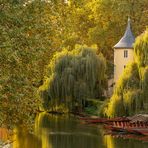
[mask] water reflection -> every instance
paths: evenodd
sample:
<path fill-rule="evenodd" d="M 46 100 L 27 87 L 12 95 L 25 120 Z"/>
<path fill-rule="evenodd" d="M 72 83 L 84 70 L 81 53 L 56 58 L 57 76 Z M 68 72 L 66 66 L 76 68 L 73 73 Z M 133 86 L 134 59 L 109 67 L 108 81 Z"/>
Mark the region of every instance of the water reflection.
<path fill-rule="evenodd" d="M 43 133 L 40 135 L 46 135 L 46 140 L 47 138 L 51 146 L 48 146 L 45 144 L 42 145 L 46 145 L 46 148 L 80 148 L 98 148 L 98 145 L 101 145 L 102 142 L 98 141 L 101 140 L 97 137 L 100 135 L 98 128 L 91 126 L 87 126 L 82 124 L 78 124 L 78 122 L 73 118 L 68 117 L 70 116 L 58 116 L 46 114 L 40 114 L 37 119 L 35 129 L 35 133 Z M 41 138 L 39 139 L 43 139 L 45 138 Z M 44 142 L 47 143 L 47 142 L 48 141 Z"/>
<path fill-rule="evenodd" d="M 37 116 L 35 124 L 35 128 L 34 135 L 33 134 L 29 134 L 27 131 L 22 128 L 17 128 L 15 137 L 14 136 L 15 141 L 13 145 L 14 148 L 126 148 L 135 148 L 146 148 L 148 147 L 148 143 L 143 143 L 140 141 L 129 139 L 114 138 L 114 137 L 107 135 L 103 135 L 103 130 L 101 126 L 88 125 L 84 124 L 81 123 L 74 118 L 67 116 L 59 116 L 42 113 Z"/>
<path fill-rule="evenodd" d="M 106 146 L 106 148 L 115 148 L 114 140 L 112 136 L 108 135 L 105 135 L 103 139 L 104 139 L 104 143 Z"/>
<path fill-rule="evenodd" d="M 104 142 L 106 146 L 106 148 L 147 148 L 148 146 L 148 142 L 144 142 L 132 139 L 115 138 L 113 136 L 109 135 L 105 135 L 104 138 Z"/>
<path fill-rule="evenodd" d="M 13 148 L 41 148 L 41 140 L 36 136 L 30 133 L 25 129 L 22 127 L 18 127 L 14 129 L 14 134 L 15 132 L 13 139 L 14 143 L 13 141 Z"/>

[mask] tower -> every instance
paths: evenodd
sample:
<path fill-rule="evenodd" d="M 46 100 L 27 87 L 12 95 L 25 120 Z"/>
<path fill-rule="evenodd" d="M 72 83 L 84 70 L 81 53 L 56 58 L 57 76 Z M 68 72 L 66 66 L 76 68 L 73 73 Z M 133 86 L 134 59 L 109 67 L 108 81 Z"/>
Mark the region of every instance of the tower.
<path fill-rule="evenodd" d="M 128 22 L 126 30 L 123 36 L 120 40 L 114 47 L 114 82 L 116 83 L 119 78 L 123 72 L 124 68 L 126 67 L 127 63 L 132 62 L 134 59 L 134 55 L 133 44 L 135 40 L 135 38 L 132 33 L 130 23 L 130 19 L 128 19 Z"/>

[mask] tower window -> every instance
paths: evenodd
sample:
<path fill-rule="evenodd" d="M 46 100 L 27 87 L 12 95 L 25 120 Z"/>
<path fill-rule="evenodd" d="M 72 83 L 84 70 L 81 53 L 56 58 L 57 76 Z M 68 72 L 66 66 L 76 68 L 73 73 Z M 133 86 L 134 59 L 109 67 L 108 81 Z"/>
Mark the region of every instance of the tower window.
<path fill-rule="evenodd" d="M 126 67 L 126 65 L 124 65 L 124 70 Z"/>
<path fill-rule="evenodd" d="M 128 50 L 124 50 L 124 58 L 127 58 L 128 56 Z"/>

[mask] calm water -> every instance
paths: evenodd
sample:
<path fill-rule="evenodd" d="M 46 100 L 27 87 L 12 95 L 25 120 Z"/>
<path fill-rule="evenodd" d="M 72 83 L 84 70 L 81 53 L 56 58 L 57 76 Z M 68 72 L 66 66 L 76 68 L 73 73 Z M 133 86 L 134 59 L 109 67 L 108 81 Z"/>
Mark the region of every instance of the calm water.
<path fill-rule="evenodd" d="M 34 134 L 30 134 L 25 130 L 22 128 L 15 129 L 17 134 L 14 137 L 15 143 L 14 141 L 13 148 L 148 148 L 148 143 L 132 139 L 130 139 L 116 138 L 109 135 L 104 135 L 104 131 L 102 126 L 100 125 L 88 125 L 84 124 L 72 117 L 64 116 L 58 116 L 42 113 L 41 115 L 40 113 L 36 119 Z"/>

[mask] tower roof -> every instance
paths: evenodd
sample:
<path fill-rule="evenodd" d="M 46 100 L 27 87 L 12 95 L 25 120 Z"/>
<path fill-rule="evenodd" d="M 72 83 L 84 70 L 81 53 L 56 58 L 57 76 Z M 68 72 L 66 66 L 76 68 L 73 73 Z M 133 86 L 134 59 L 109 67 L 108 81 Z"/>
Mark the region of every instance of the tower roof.
<path fill-rule="evenodd" d="M 114 47 L 115 48 L 125 48 L 126 49 L 133 48 L 133 44 L 135 40 L 135 37 L 133 35 L 132 31 L 131 31 L 130 18 L 128 18 L 128 22 L 126 30 L 124 34 L 124 35 L 120 40 Z"/>

